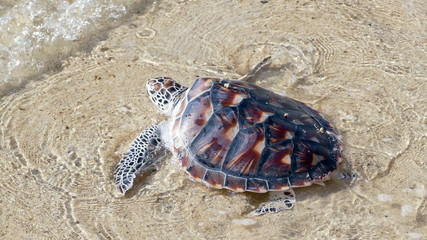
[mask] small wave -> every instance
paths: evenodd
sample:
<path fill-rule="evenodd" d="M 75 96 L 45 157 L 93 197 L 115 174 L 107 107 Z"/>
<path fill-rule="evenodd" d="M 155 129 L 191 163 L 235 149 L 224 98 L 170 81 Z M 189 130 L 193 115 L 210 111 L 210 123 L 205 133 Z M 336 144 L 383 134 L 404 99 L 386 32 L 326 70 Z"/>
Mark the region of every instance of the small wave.
<path fill-rule="evenodd" d="M 102 39 L 102 32 L 112 27 L 119 25 L 129 13 L 132 7 L 128 1 L 124 0 L 69 0 L 65 1 L 47 0 L 5 0 L 0 6 L 0 28 L 2 33 L 0 37 L 0 97 L 32 80 L 39 78 L 41 74 L 61 68 L 61 61 L 77 50 L 88 48 L 97 40 Z"/>

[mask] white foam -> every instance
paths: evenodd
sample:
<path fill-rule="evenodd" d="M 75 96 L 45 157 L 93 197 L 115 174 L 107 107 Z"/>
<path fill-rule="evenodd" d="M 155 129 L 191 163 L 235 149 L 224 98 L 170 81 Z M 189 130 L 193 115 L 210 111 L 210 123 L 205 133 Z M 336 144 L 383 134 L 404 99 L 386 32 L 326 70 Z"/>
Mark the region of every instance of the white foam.
<path fill-rule="evenodd" d="M 392 196 L 385 194 L 379 194 L 377 198 L 378 198 L 379 201 L 384 202 L 391 202 L 392 200 Z"/>
<path fill-rule="evenodd" d="M 233 219 L 232 222 L 239 225 L 253 225 L 257 223 L 258 222 L 252 219 L 248 219 L 246 218 L 244 219 Z"/>
<path fill-rule="evenodd" d="M 423 234 L 418 233 L 414 232 L 409 233 L 406 234 L 409 238 L 414 239 L 419 239 L 423 238 Z"/>
<path fill-rule="evenodd" d="M 10 82 L 14 85 L 19 85 L 24 78 L 41 73 L 45 70 L 52 68 L 51 64 L 53 59 L 60 60 L 84 46 L 98 35 L 100 30 L 110 27 L 118 23 L 111 20 L 119 18 L 123 16 L 127 13 L 126 8 L 129 1 L 121 0 L 82 0 L 66 1 L 44 0 L 16 0 L 13 5 L 11 4 L 2 7 L 0 17 L 0 28 L 2 32 L 0 39 L 0 87 L 5 83 Z"/>
<path fill-rule="evenodd" d="M 352 121 L 356 121 L 357 119 L 358 118 L 354 115 L 349 115 L 351 114 L 345 116 L 346 121 L 347 120 Z"/>
<path fill-rule="evenodd" d="M 413 207 L 409 205 L 402 205 L 401 210 L 401 215 L 402 217 L 412 214 L 414 211 Z"/>

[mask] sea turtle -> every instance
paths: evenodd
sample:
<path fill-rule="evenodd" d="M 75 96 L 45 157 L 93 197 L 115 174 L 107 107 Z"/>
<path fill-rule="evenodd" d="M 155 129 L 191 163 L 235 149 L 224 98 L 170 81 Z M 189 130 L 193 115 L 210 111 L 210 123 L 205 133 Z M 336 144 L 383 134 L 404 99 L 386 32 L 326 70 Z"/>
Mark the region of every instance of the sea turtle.
<path fill-rule="evenodd" d="M 224 188 L 237 192 L 245 191 L 262 193 L 270 191 L 276 193 L 271 196 L 270 201 L 253 212 L 256 215 L 292 208 L 295 196 L 291 188 L 307 186 L 327 180 L 330 174 L 341 160 L 341 146 L 330 124 L 317 112 L 303 103 L 267 90 L 248 82 L 257 71 L 270 63 L 271 57 L 267 57 L 256 65 L 248 74 L 238 80 L 229 80 L 209 78 L 198 78 L 189 89 L 168 77 L 161 77 L 149 80 L 147 84 L 148 94 L 154 104 L 165 114 L 171 116 L 170 120 L 148 127 L 135 139 L 130 148 L 117 167 L 114 178 L 117 187 L 122 195 L 131 188 L 136 174 L 150 165 L 163 153 L 162 149 L 167 148 L 177 156 L 181 165 L 192 178 L 214 188 Z"/>

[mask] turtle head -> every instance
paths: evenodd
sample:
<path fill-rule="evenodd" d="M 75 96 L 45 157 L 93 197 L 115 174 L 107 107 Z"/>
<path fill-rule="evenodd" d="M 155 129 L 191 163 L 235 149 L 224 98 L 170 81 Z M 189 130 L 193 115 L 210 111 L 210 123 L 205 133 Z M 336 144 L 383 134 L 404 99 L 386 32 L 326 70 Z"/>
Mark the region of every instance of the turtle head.
<path fill-rule="evenodd" d="M 168 77 L 160 77 L 149 80 L 147 83 L 147 88 L 148 94 L 153 103 L 165 114 L 171 114 L 172 109 L 179 100 L 181 96 L 181 94 L 187 90 L 187 87 L 181 85 L 172 79 Z"/>

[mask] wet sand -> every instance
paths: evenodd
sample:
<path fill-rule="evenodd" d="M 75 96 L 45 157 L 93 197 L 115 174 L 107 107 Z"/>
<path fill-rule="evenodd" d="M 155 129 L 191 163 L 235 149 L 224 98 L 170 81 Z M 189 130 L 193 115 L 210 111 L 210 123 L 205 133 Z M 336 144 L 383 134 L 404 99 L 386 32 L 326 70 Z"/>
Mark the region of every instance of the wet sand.
<path fill-rule="evenodd" d="M 220 3 L 183 1 L 154 3 L 147 12 L 130 22 L 111 31 L 107 40 L 101 42 L 90 52 L 64 62 L 62 71 L 43 80 L 30 83 L 23 89 L 0 100 L 0 239 L 285 239 L 423 239 L 427 237 L 427 198 L 426 193 L 427 173 L 427 50 L 426 7 L 424 1 L 381 1 L 360 2 L 269 1 L 265 3 L 244 1 L 225 1 Z M 159 76 L 169 76 L 188 86 L 199 76 L 234 78 L 244 75 L 252 65 L 269 54 L 275 56 L 272 65 L 257 77 L 257 84 L 306 103 L 323 114 L 336 127 L 342 141 L 344 162 L 341 171 L 354 177 L 342 180 L 337 176 L 325 185 L 296 189 L 297 202 L 293 210 L 253 218 L 248 213 L 266 199 L 266 194 L 236 194 L 223 190 L 215 190 L 190 180 L 170 155 L 157 165 L 155 169 L 137 179 L 136 185 L 125 198 L 115 198 L 112 176 L 115 167 L 132 141 L 144 128 L 165 119 L 147 97 L 144 87 L 146 79 Z"/>

